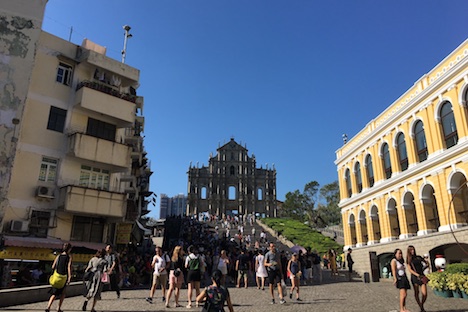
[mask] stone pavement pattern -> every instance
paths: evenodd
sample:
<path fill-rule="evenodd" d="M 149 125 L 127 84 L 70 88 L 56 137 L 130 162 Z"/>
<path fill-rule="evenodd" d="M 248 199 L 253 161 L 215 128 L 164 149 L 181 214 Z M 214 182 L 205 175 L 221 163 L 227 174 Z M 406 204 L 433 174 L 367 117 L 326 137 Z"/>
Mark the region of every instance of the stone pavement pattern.
<path fill-rule="evenodd" d="M 246 289 L 229 288 L 235 311 L 325 311 L 329 312 L 338 311 L 342 312 L 359 311 L 366 311 L 398 312 L 398 292 L 389 280 L 382 280 L 377 283 L 364 283 L 357 279 L 351 282 L 344 282 L 341 277 L 339 282 L 328 282 L 321 285 L 302 286 L 300 290 L 303 302 L 296 302 L 287 298 L 286 304 L 280 305 L 276 296 L 276 304 L 272 305 L 268 289 L 260 290 L 253 286 Z M 157 290 L 152 304 L 147 303 L 144 298 L 148 296 L 149 290 L 145 289 L 141 290 L 123 290 L 120 299 L 116 298 L 115 292 L 103 292 L 102 300 L 97 303 L 96 310 L 101 311 L 200 311 L 201 308 L 186 309 L 187 300 L 187 289 L 181 290 L 181 308 L 165 308 L 164 304 L 161 299 L 161 290 Z M 445 298 L 437 297 L 430 290 L 426 307 L 426 311 L 461 312 L 468 312 L 468 300 L 464 299 Z M 3 311 L 27 312 L 45 311 L 46 302 L 37 302 L 39 303 L 21 305 L 4 308 Z M 65 299 L 62 308 L 64 312 L 73 311 L 81 311 L 83 297 L 70 297 Z M 411 289 L 408 294 L 407 305 L 411 312 L 419 312 L 413 293 Z M 51 311 L 56 311 L 58 302 L 54 302 Z M 172 307 L 175 302 L 171 301 Z"/>

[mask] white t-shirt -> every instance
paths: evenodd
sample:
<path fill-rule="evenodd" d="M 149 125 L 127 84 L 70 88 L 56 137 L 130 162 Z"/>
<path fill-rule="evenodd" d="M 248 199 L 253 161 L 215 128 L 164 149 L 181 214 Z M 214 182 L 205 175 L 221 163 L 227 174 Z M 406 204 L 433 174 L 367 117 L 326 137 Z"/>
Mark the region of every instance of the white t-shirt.
<path fill-rule="evenodd" d="M 154 268 L 154 273 L 152 274 L 161 275 L 167 274 L 166 266 L 169 260 L 167 255 L 162 255 L 164 256 L 160 257 L 157 255 L 156 254 L 153 258 Z"/>

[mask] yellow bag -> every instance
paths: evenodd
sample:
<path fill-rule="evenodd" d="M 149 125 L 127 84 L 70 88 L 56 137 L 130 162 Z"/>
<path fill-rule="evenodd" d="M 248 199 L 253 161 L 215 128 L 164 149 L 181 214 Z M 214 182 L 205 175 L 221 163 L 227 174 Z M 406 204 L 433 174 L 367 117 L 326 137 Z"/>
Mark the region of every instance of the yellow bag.
<path fill-rule="evenodd" d="M 59 274 L 55 269 L 54 272 L 50 277 L 49 280 L 50 285 L 54 288 L 60 289 L 64 287 L 67 281 L 67 275 L 65 275 Z"/>

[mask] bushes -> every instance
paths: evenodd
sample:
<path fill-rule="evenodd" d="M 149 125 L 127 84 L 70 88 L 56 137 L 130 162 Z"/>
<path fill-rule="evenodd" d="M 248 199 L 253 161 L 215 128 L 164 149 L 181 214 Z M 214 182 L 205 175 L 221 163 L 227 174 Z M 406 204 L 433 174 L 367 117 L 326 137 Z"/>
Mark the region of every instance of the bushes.
<path fill-rule="evenodd" d="M 337 243 L 332 239 L 312 229 L 308 226 L 297 220 L 289 218 L 268 218 L 262 220 L 265 224 L 291 241 L 295 244 L 306 248 L 310 247 L 312 250 L 316 249 L 320 255 L 326 252 L 330 249 L 334 249 L 339 252 L 343 251 L 343 246 Z"/>

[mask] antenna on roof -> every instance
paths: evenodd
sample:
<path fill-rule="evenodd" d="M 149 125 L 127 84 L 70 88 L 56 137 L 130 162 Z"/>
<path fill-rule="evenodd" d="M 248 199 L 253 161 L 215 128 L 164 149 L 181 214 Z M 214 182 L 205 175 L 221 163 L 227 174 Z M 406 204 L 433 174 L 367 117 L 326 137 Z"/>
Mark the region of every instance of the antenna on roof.
<path fill-rule="evenodd" d="M 129 32 L 131 28 L 129 25 L 124 25 L 123 28 L 125 30 L 124 37 L 124 46 L 122 52 L 121 50 L 122 56 L 122 63 L 125 63 L 126 52 L 127 44 L 127 39 L 132 37 L 132 33 L 131 35 Z"/>

